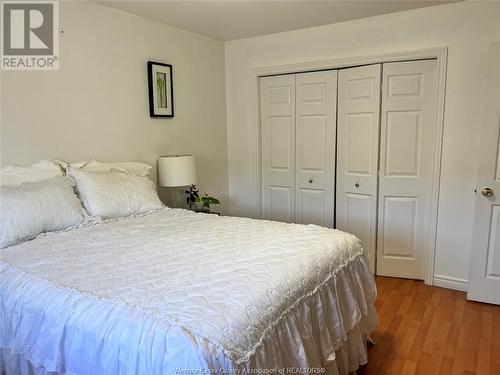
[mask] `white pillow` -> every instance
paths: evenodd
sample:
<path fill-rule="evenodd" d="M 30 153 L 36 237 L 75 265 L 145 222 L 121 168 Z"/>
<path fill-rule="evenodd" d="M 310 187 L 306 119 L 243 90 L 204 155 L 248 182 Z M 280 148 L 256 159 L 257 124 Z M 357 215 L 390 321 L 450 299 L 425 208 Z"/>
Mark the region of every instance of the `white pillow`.
<path fill-rule="evenodd" d="M 97 216 L 103 218 L 119 218 L 129 216 L 135 214 L 139 214 L 164 207 L 158 196 L 153 182 L 146 177 L 139 176 L 133 173 L 114 170 L 107 172 L 96 172 L 83 169 L 68 168 L 67 173 L 75 179 L 77 190 L 84 207 L 91 216 Z"/>
<path fill-rule="evenodd" d="M 74 163 L 69 165 L 70 167 L 80 169 L 91 171 L 99 171 L 104 172 L 109 171 L 113 169 L 132 173 L 136 174 L 140 176 L 146 176 L 149 174 L 152 167 L 146 164 L 138 162 L 126 162 L 108 163 L 104 163 L 94 160 L 90 161 Z"/>
<path fill-rule="evenodd" d="M 0 182 L 1 186 L 14 186 L 26 182 L 35 182 L 50 179 L 58 176 L 62 176 L 63 174 L 61 167 L 55 162 L 47 160 L 43 160 L 30 166 L 9 166 L 5 167 L 0 170 Z"/>
<path fill-rule="evenodd" d="M 65 177 L 60 176 L 51 179 L 35 182 L 30 182 L 15 186 L 3 186 L 0 190 L 0 249 L 25 240 L 31 239 L 44 232 L 63 230 L 76 226 L 82 222 L 86 215 L 80 202 L 74 191 L 71 181 Z"/>

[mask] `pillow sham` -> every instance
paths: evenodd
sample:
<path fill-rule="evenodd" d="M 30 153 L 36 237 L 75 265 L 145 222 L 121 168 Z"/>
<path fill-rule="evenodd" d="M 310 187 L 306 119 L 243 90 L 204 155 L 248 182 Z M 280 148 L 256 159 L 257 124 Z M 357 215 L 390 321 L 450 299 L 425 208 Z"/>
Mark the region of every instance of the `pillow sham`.
<path fill-rule="evenodd" d="M 140 176 L 136 174 L 117 170 L 112 170 L 108 172 L 90 171 L 83 169 L 68 168 L 67 174 L 75 179 L 77 190 L 84 207 L 91 216 L 96 216 L 105 219 L 119 218 L 147 212 L 156 209 L 162 208 L 163 205 L 158 196 L 153 182 L 146 177 Z"/>
<path fill-rule="evenodd" d="M 63 176 L 63 172 L 58 162 L 47 160 L 43 160 L 30 166 L 7 166 L 1 169 L 0 170 L 0 186 L 12 186 L 19 185 L 26 182 L 35 182 L 50 179 L 59 176 Z"/>
<path fill-rule="evenodd" d="M 34 182 L 28 182 L 15 186 L 3 186 L 0 190 L 0 249 L 35 237 L 42 233 L 67 229 L 76 226 L 82 222 L 86 215 L 80 202 L 75 193 L 70 179 L 60 176 L 51 179 Z"/>
<path fill-rule="evenodd" d="M 149 174 L 152 167 L 146 164 L 138 162 L 128 162 L 106 163 L 101 162 L 94 160 L 90 161 L 74 163 L 69 165 L 70 167 L 80 169 L 91 171 L 98 171 L 105 172 L 110 171 L 113 169 L 132 173 L 136 174 L 140 176 L 146 176 Z"/>

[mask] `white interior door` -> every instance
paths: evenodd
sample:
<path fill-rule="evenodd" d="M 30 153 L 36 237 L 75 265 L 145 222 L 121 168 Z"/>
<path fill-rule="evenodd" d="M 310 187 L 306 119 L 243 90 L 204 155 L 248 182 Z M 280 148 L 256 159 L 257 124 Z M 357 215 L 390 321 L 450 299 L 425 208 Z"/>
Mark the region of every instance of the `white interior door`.
<path fill-rule="evenodd" d="M 336 225 L 338 229 L 355 234 L 361 240 L 369 258 L 372 272 L 375 268 L 376 233 L 377 217 L 377 187 L 380 105 L 381 64 L 373 65 L 340 70 L 338 82 L 338 131 L 336 214 Z"/>
<path fill-rule="evenodd" d="M 335 147 L 337 70 L 296 74 L 296 120 L 295 203 L 295 222 L 305 224 L 315 224 L 332 228 L 334 224 L 335 185 Z"/>
<path fill-rule="evenodd" d="M 261 117 L 262 174 L 262 214 L 265 219 L 287 222 L 294 222 L 294 202 L 295 142 L 295 75 L 285 75 L 281 76 L 264 77 L 260 79 Z"/>
<path fill-rule="evenodd" d="M 380 146 L 379 199 L 379 211 L 377 257 L 377 274 L 381 275 L 417 279 L 425 279 L 424 275 L 430 225 L 433 160 L 435 125 L 436 89 L 436 60 L 419 61 L 391 63 L 383 64 L 383 83 Z"/>
<path fill-rule="evenodd" d="M 500 171 L 500 43 L 493 43 L 490 50 L 489 87 L 487 95 L 487 101 L 482 135 L 477 198 L 476 203 L 474 233 L 471 251 L 471 261 L 468 294 L 468 299 L 491 303 L 500 304 Z"/>

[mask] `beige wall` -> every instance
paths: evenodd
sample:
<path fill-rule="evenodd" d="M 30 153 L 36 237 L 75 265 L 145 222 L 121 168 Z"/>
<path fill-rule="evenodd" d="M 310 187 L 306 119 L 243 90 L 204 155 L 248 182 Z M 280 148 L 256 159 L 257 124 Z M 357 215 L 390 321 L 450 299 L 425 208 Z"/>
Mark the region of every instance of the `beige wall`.
<path fill-rule="evenodd" d="M 422 49 L 433 47 L 449 47 L 447 85 L 437 243 L 435 274 L 446 282 L 456 281 L 461 285 L 467 282 L 471 244 L 478 158 L 480 127 L 484 103 L 485 76 L 489 44 L 500 40 L 500 2 L 462 2 L 453 4 L 427 8 L 254 38 L 226 42 L 226 81 L 231 213 L 235 215 L 258 216 L 257 198 L 260 193 L 256 186 L 256 175 L 258 147 L 255 134 L 257 119 L 257 92 L 253 69 L 267 66 Z"/>
<path fill-rule="evenodd" d="M 200 188 L 228 204 L 227 148 L 225 106 L 224 43 L 90 2 L 60 2 L 60 24 L 63 31 L 60 40 L 60 70 L 52 72 L 28 71 L 2 73 L 1 153 L 2 165 L 31 163 L 43 158 L 54 158 L 76 161 L 92 158 L 104 161 L 136 160 L 155 165 L 159 154 L 193 153 L 196 158 Z M 149 118 L 146 60 L 170 63 L 173 67 L 175 117 L 171 119 L 153 119 Z"/>

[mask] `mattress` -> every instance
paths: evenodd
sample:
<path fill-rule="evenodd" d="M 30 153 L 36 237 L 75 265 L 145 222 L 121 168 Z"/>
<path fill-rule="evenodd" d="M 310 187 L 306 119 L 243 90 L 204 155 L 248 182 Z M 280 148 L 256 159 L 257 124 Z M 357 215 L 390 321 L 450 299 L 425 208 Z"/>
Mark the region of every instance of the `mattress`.
<path fill-rule="evenodd" d="M 146 215 L 84 226 L 68 231 L 43 235 L 33 240 L 1 250 L 0 290 L 2 317 L 0 329 L 1 365 L 5 373 L 18 373 L 28 366 L 30 373 L 51 374 L 153 374 L 250 373 L 255 369 L 316 369 L 320 372 L 345 373 L 366 362 L 366 341 L 378 322 L 373 306 L 376 289 L 359 241 L 354 235 L 313 225 L 298 225 L 251 219 L 201 214 L 179 209 L 163 209 Z"/>

